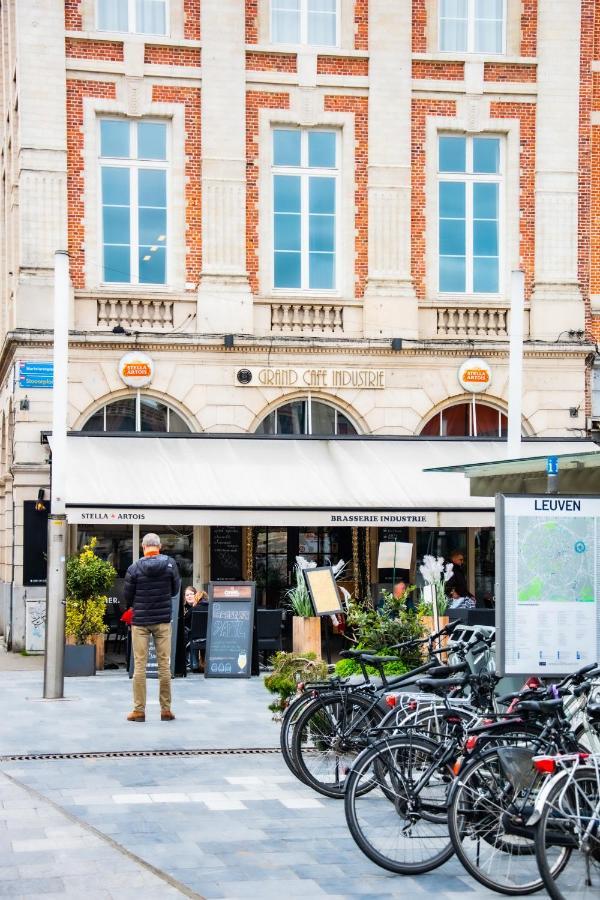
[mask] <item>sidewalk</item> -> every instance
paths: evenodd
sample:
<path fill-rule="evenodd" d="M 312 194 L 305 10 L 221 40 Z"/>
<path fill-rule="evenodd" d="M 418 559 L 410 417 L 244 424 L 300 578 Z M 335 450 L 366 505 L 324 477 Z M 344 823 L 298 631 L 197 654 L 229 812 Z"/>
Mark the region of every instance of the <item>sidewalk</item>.
<path fill-rule="evenodd" d="M 25 655 L 18 653 L 12 653 L 7 651 L 3 641 L 3 637 L 0 636 L 0 672 L 11 671 L 42 671 L 44 664 L 44 655 Z"/>

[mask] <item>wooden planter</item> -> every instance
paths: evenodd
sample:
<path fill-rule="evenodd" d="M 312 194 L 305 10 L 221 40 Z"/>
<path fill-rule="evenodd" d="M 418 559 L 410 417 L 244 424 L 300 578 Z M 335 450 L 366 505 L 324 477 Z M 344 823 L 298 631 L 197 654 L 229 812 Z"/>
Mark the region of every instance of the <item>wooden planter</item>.
<path fill-rule="evenodd" d="M 98 633 L 88 638 L 85 645 L 95 645 L 95 666 L 96 670 L 103 670 L 105 662 L 105 637 L 104 633 Z M 65 641 L 66 645 L 71 646 L 75 645 L 75 639 L 71 636 L 67 636 Z"/>
<path fill-rule="evenodd" d="M 319 617 L 314 617 L 306 618 L 295 616 L 293 618 L 293 653 L 304 654 L 311 652 L 315 653 L 317 659 L 321 659 L 321 621 Z"/>
<path fill-rule="evenodd" d="M 90 645 L 79 645 L 72 643 L 67 643 L 64 649 L 65 653 L 64 658 L 64 676 L 84 676 L 95 675 L 96 670 L 95 647 Z"/>

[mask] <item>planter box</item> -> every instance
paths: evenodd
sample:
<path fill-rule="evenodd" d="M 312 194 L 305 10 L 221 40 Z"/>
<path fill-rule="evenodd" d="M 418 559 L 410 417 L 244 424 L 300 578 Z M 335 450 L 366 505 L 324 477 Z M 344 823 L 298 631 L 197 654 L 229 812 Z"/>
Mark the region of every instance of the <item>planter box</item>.
<path fill-rule="evenodd" d="M 320 617 L 314 617 L 306 618 L 295 616 L 293 618 L 293 653 L 305 654 L 311 652 L 315 653 L 317 659 L 321 659 L 321 622 Z"/>
<path fill-rule="evenodd" d="M 105 633 L 99 633 L 89 637 L 85 645 L 93 645 L 95 648 L 95 666 L 96 670 L 103 670 L 105 663 Z M 75 639 L 69 635 L 66 639 L 66 645 L 71 646 L 75 646 Z"/>
<path fill-rule="evenodd" d="M 95 675 L 96 669 L 96 648 L 95 644 L 78 645 L 74 644 L 66 644 L 64 650 L 64 676 L 82 676 Z"/>

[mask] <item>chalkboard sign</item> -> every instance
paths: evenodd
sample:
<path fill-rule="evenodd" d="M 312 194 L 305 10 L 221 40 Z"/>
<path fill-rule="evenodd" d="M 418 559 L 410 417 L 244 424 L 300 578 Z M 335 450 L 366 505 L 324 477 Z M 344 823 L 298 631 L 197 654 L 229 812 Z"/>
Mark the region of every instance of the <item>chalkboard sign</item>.
<path fill-rule="evenodd" d="M 242 528 L 235 526 L 220 526 L 211 528 L 210 537 L 210 555 L 211 581 L 242 581 Z"/>
<path fill-rule="evenodd" d="M 175 666 L 178 629 L 178 616 L 180 604 L 180 594 L 172 596 L 171 648 L 170 661 L 171 674 L 175 675 Z M 152 636 L 149 641 L 149 649 L 146 670 L 146 677 L 158 679 L 158 666 L 155 643 Z M 132 678 L 134 673 L 134 656 L 133 649 L 130 656 L 129 669 L 129 677 Z"/>
<path fill-rule="evenodd" d="M 223 582 L 217 583 L 209 582 L 209 607 L 205 667 L 205 677 L 236 678 L 249 678 L 251 674 L 254 624 L 255 582 Z"/>
<path fill-rule="evenodd" d="M 41 501 L 24 501 L 23 516 L 24 537 L 23 542 L 23 584 L 27 586 L 40 585 L 46 585 L 47 577 L 47 545 L 49 504 L 43 503 L 43 509 L 36 509 L 36 506 L 42 506 Z"/>

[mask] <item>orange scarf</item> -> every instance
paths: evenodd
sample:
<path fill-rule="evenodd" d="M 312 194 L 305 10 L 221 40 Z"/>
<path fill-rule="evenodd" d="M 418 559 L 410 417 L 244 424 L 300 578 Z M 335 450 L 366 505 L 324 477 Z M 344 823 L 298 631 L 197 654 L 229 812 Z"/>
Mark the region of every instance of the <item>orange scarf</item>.
<path fill-rule="evenodd" d="M 144 557 L 149 557 L 156 556 L 160 554 L 160 547 L 151 546 L 144 548 Z"/>

